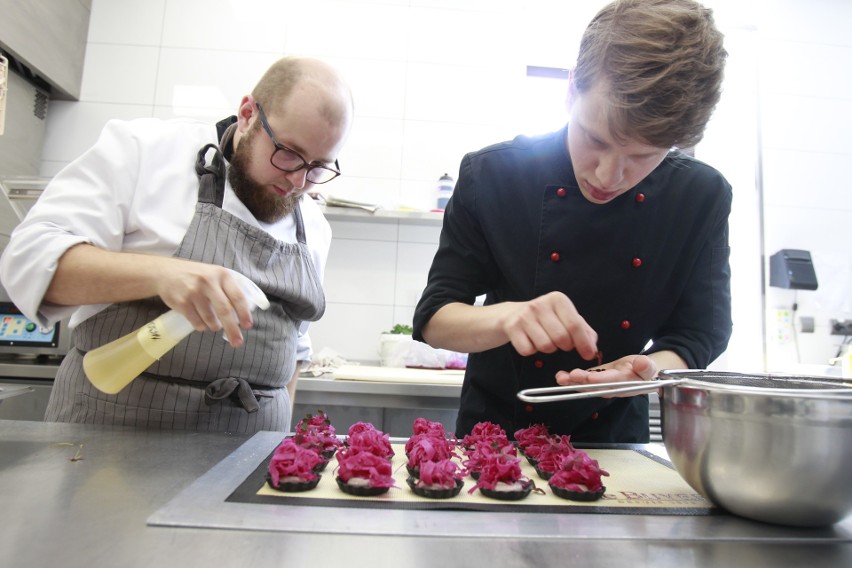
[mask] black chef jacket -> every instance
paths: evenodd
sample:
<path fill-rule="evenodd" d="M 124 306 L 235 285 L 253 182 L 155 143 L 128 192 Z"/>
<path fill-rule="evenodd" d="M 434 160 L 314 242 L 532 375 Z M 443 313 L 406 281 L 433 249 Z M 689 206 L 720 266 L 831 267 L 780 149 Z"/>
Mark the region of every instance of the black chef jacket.
<path fill-rule="evenodd" d="M 631 354 L 673 350 L 692 368 L 705 368 L 724 351 L 731 333 L 728 222 L 732 197 L 731 187 L 718 171 L 680 152 L 673 152 L 637 186 L 607 204 L 593 204 L 582 197 L 565 144 L 567 127 L 555 133 L 534 137 L 521 136 L 464 156 L 458 181 L 445 213 L 440 240 L 425 289 L 414 315 L 414 338 L 423 341 L 422 329 L 436 311 L 450 302 L 473 304 L 477 296 L 486 294 L 486 305 L 507 301 L 526 301 L 555 290 L 564 292 L 599 336 L 598 347 L 606 362 Z M 648 396 L 528 404 L 515 397 L 521 389 L 555 386 L 555 372 L 593 366 L 574 351 L 521 356 L 508 344 L 469 356 L 455 435 L 464 436 L 481 420 L 501 425 L 511 437 L 517 429 L 541 422 L 553 433 L 570 434 L 575 442 L 648 442 L 649 436 Z"/>

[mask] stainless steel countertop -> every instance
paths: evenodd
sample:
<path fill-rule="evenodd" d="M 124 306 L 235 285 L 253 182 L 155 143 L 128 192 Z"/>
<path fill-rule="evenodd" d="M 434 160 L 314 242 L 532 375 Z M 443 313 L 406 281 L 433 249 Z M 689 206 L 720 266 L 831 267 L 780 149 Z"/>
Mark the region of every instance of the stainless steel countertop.
<path fill-rule="evenodd" d="M 303 376 L 299 378 L 297 402 L 301 404 L 320 405 L 324 406 L 333 405 L 387 408 L 412 408 L 412 401 L 416 400 L 416 407 L 453 410 L 457 409 L 461 390 L 461 385 L 375 382 L 344 380 L 336 380 L 328 374 L 315 377 Z M 56 358 L 40 359 L 5 355 L 0 357 L 0 383 L 5 378 L 30 379 L 36 381 L 53 381 L 61 360 Z"/>
<path fill-rule="evenodd" d="M 6 378 L 8 377 L 28 379 L 38 379 L 53 380 L 60 364 L 62 358 L 50 357 L 20 356 L 4 354 L 0 356 L 0 377 Z"/>
<path fill-rule="evenodd" d="M 247 442 L 252 436 L 221 433 L 156 432 L 113 427 L 0 420 L 0 547 L 3 566 L 272 566 L 403 566 L 407 568 L 445 566 L 625 566 L 629 565 L 680 566 L 852 566 L 852 518 L 827 529 L 778 529 L 725 515 L 678 520 L 671 517 L 632 515 L 562 515 L 565 532 L 558 537 L 424 537 L 241 530 L 148 526 L 146 520 Z M 621 530 L 584 530 L 594 524 L 621 525 Z M 416 523 L 418 511 L 394 511 L 394 515 L 409 515 L 405 523 Z M 452 525 L 464 512 L 439 512 Z M 487 519 L 481 527 L 487 536 Z M 729 537 L 712 538 L 713 533 Z"/>
<path fill-rule="evenodd" d="M 315 377 L 303 376 L 299 378 L 299 391 L 313 392 L 352 393 L 399 395 L 453 398 L 457 399 L 461 391 L 461 385 L 397 383 L 342 380 L 336 380 L 328 374 Z M 0 378 L 44 379 L 53 380 L 62 359 L 54 358 L 40 359 L 29 356 L 7 356 L 0 356 Z"/>

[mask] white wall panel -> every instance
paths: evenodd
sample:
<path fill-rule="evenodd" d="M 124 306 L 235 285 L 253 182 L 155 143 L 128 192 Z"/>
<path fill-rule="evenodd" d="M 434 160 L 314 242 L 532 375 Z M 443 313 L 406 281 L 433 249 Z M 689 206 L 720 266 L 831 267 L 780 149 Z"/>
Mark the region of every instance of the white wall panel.
<path fill-rule="evenodd" d="M 401 61 L 406 59 L 408 39 L 411 30 L 407 24 L 408 7 L 391 4 L 364 2 L 313 0 L 288 2 L 289 20 L 287 42 L 285 48 L 287 54 L 311 55 L 321 57 L 335 57 L 344 56 L 350 58 Z"/>
<path fill-rule="evenodd" d="M 333 242 L 330 252 L 325 278 L 325 288 L 328 301 L 342 303 L 376 305 L 392 305 L 395 294 L 395 275 L 397 268 L 397 242 L 391 242 L 341 239 Z"/>
<path fill-rule="evenodd" d="M 89 44 L 86 51 L 83 81 L 81 88 L 81 99 L 90 102 L 154 105 L 155 90 L 160 51 L 158 46 L 146 46 L 103 44 Z"/>
<path fill-rule="evenodd" d="M 162 40 L 163 28 L 163 18 L 166 0 L 149 0 L 142 2 L 135 0 L 93 0 L 89 26 L 88 43 L 99 43 L 154 46 L 159 46 Z"/>
<path fill-rule="evenodd" d="M 209 51 L 197 49 L 163 47 L 156 83 L 156 101 L 157 106 L 172 107 L 176 116 L 194 116 L 209 109 L 215 109 L 224 115 L 235 113 L 243 96 L 249 94 L 263 73 L 281 54 L 266 52 L 251 53 L 228 51 Z"/>
<path fill-rule="evenodd" d="M 213 51 L 272 52 L 283 53 L 287 36 L 288 23 L 295 21 L 288 9 L 289 2 L 261 0 L 169 0 L 166 5 L 163 27 L 162 45 L 170 47 L 203 49 Z"/>

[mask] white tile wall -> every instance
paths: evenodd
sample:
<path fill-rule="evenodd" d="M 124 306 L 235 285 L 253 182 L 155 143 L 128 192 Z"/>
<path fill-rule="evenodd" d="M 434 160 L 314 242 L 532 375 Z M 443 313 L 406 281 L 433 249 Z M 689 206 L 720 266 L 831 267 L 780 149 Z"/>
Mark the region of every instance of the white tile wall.
<path fill-rule="evenodd" d="M 218 52 L 260 52 L 281 53 L 284 49 L 289 25 L 301 19 L 289 17 L 288 2 L 275 2 L 263 0 L 167 0 L 163 22 L 162 45 L 177 48 L 202 49 L 214 60 Z"/>
<path fill-rule="evenodd" d="M 346 175 L 326 188 L 334 195 L 396 207 L 432 208 L 436 180 L 444 171 L 454 176 L 464 153 L 521 133 L 559 128 L 564 115 L 554 108 L 552 125 L 541 115 L 532 116 L 525 65 L 571 66 L 582 29 L 605 0 L 529 0 L 523 3 L 495 0 L 94 0 L 81 101 L 51 103 L 41 173 L 52 175 L 93 143 L 108 118 L 195 116 L 214 121 L 232 112 L 268 64 L 285 53 L 324 57 L 348 75 L 356 100 L 356 125 L 340 160 Z M 852 256 L 848 231 L 850 182 L 845 170 L 852 152 L 848 134 L 852 126 L 852 21 L 852 3 L 842 0 L 762 0 L 745 5 L 735 0 L 708 0 L 726 32 L 731 60 L 725 97 L 699 154 L 728 175 L 735 187 L 733 226 L 735 337 L 722 365 L 751 369 L 769 351 L 768 367 L 789 359 L 822 364 L 838 347 L 827 332 L 828 318 L 852 318 Z M 376 335 L 396 322 L 409 321 L 437 242 L 438 228 L 395 223 L 371 224 L 333 221 L 335 235 L 327 274 L 328 306 L 325 318 L 312 328 L 316 348 L 329 347 L 352 359 L 375 359 Z M 806 248 L 812 252 L 821 286 L 817 292 L 798 292 L 763 288 L 760 259 L 780 248 Z M 788 307 L 795 298 L 801 314 L 816 317 L 817 333 L 802 337 L 798 345 L 762 343 L 762 307 Z M 757 160 L 762 159 L 764 217 L 761 225 L 754 179 Z M 760 102 L 760 148 L 756 111 Z"/>
<path fill-rule="evenodd" d="M 766 293 L 767 365 L 770 369 L 788 368 L 790 362 L 824 364 L 837 353 L 842 337 L 829 335 L 829 319 L 852 319 L 852 242 L 847 229 L 852 207 L 849 198 L 852 188 L 847 166 L 852 156 L 848 133 L 852 123 L 852 80 L 846 70 L 852 62 L 852 4 L 841 0 L 785 0 L 765 4 L 760 23 L 760 94 L 765 228 L 764 235 L 766 257 L 784 248 L 810 250 L 820 287 L 815 291 L 796 291 L 768 288 Z M 775 309 L 791 309 L 798 306 L 793 330 L 779 330 L 773 315 Z M 799 333 L 799 316 L 815 317 L 816 331 L 812 334 Z"/>

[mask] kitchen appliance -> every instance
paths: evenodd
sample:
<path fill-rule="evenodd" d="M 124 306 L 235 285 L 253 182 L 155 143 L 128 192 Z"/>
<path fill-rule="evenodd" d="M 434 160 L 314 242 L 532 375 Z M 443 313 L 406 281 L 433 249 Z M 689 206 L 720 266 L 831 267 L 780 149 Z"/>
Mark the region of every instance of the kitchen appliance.
<path fill-rule="evenodd" d="M 8 301 L 0 301 L 0 354 L 5 353 L 20 355 L 26 354 L 35 355 L 63 355 L 67 353 L 70 345 L 70 333 L 64 321 L 47 328 L 41 327 L 22 314 L 14 304 Z"/>
<path fill-rule="evenodd" d="M 535 403 L 660 390 L 663 441 L 669 456 L 677 471 L 692 488 L 717 505 L 746 518 L 790 526 L 823 526 L 833 524 L 852 514 L 852 485 L 848 480 L 852 465 L 852 382 L 825 377 L 750 375 L 699 370 L 660 371 L 659 380 L 530 389 L 517 393 L 520 400 Z M 559 393 L 570 390 L 587 392 Z"/>
<path fill-rule="evenodd" d="M 818 283 L 810 253 L 806 250 L 784 249 L 770 256 L 770 286 L 789 289 L 817 290 Z"/>

